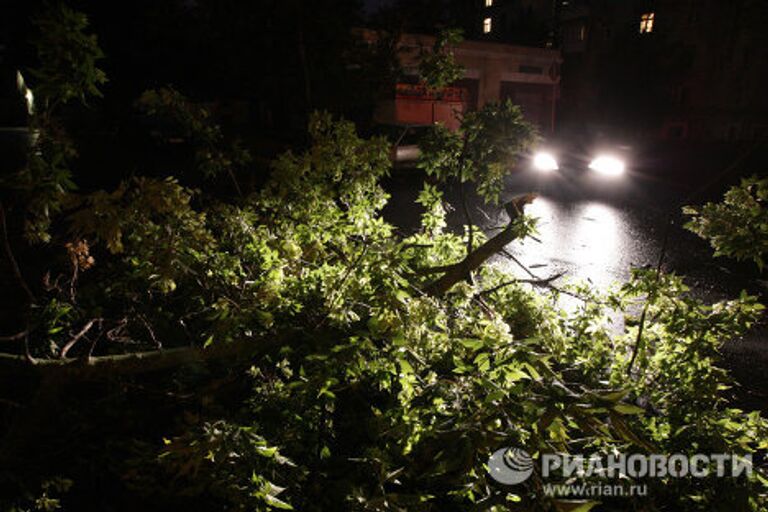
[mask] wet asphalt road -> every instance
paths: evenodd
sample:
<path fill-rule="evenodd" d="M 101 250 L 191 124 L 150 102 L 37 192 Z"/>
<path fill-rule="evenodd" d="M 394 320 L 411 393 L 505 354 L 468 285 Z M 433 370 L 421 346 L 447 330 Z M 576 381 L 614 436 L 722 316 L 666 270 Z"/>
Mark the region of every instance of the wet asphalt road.
<path fill-rule="evenodd" d="M 508 179 L 503 197 L 505 201 L 517 195 L 533 191 L 539 196 L 525 211 L 539 219 L 537 238 L 510 244 L 506 249 L 532 272 L 543 278 L 564 273 L 558 282 L 587 280 L 600 288 L 627 281 L 632 266 L 656 266 L 664 248 L 663 269 L 684 275 L 692 293 L 709 302 L 734 297 L 744 288 L 768 301 L 768 285 L 751 265 L 739 265 L 723 259 L 714 259 L 708 244 L 682 228 L 681 205 L 694 204 L 719 196 L 720 190 L 704 190 L 698 185 L 682 186 L 657 178 L 629 175 L 615 180 L 581 174 L 569 176 L 522 174 Z M 762 325 L 757 327 L 744 339 L 730 341 L 724 348 L 725 362 L 742 386 L 736 390 L 736 403 L 743 408 L 768 410 L 768 329 Z M 387 218 L 406 231 L 416 228 L 421 210 L 414 202 L 424 177 L 416 171 L 400 171 L 386 185 L 393 198 L 384 213 Z M 468 191 L 471 219 L 491 236 L 509 220 L 502 208 L 487 205 Z M 465 222 L 458 189 L 448 187 L 444 195 L 453 208 L 448 217 L 449 227 L 458 231 Z M 528 277 L 527 273 L 508 258 L 498 257 L 494 262 L 520 277 Z"/>

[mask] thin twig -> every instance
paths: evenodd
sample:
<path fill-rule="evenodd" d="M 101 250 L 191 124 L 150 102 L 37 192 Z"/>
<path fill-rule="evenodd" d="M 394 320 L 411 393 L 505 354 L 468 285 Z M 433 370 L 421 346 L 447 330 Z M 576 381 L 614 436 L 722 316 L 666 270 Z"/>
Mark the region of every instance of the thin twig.
<path fill-rule="evenodd" d="M 407 244 L 403 244 L 399 249 L 399 251 L 403 251 L 414 248 L 421 248 L 426 249 L 435 247 L 434 246 L 434 244 L 428 243 L 430 244 L 409 243 Z"/>
<path fill-rule="evenodd" d="M 35 364 L 37 360 L 32 356 L 29 343 L 29 336 L 28 331 L 23 338 L 24 342 L 24 358 L 28 363 Z M 29 324 L 29 319 L 27 319 L 27 323 Z"/>
<path fill-rule="evenodd" d="M 341 290 L 349 277 L 362 260 L 368 251 L 369 245 L 366 244 L 360 254 L 356 258 L 347 268 L 344 274 L 337 284 L 334 287 L 334 291 L 338 291 L 340 293 L 332 297 L 329 304 L 329 310 L 323 317 L 316 327 L 317 329 L 324 325 L 324 324 L 336 306 L 336 300 L 341 294 Z"/>
<path fill-rule="evenodd" d="M 539 279 L 531 270 L 520 261 L 512 254 L 508 250 L 504 249 L 500 252 L 515 263 L 522 269 L 532 278 Z"/>
<path fill-rule="evenodd" d="M 21 332 L 14 335 L 6 336 L 0 336 L 0 341 L 8 342 L 9 341 L 19 341 L 23 340 L 27 335 L 28 337 L 29 331 L 27 330 Z"/>
<path fill-rule="evenodd" d="M 556 286 L 550 283 L 541 283 L 542 279 L 537 276 L 526 266 L 507 250 L 503 250 L 502 254 L 514 262 L 529 275 L 532 279 L 527 281 L 534 286 L 542 286 L 547 288 L 560 294 L 566 295 L 581 301 L 584 302 L 589 302 L 593 299 L 589 299 L 567 290 Z M 594 301 L 595 303 L 599 304 L 602 302 Z M 517 281 L 521 283 L 525 281 Z"/>
<path fill-rule="evenodd" d="M 123 318 L 118 322 L 116 326 L 110 329 L 106 333 L 106 338 L 110 341 L 121 343 L 128 343 L 137 345 L 141 342 L 136 341 L 131 338 L 127 336 L 123 336 L 121 333 L 128 323 L 128 318 Z"/>
<path fill-rule="evenodd" d="M 456 265 L 462 262 L 458 262 L 453 264 L 443 265 L 435 267 L 430 267 L 418 269 L 414 271 L 414 275 L 420 275 L 425 276 L 434 274 L 439 273 L 443 273 L 453 269 Z"/>
<path fill-rule="evenodd" d="M 526 204 L 530 203 L 535 197 L 532 193 L 514 198 L 504 206 L 510 212 L 510 222 L 505 230 L 485 242 L 478 247 L 473 249 L 464 259 L 447 270 L 444 275 L 429 285 L 425 291 L 434 296 L 441 296 L 459 282 L 471 278 L 471 273 L 480 267 L 489 259 L 502 250 L 510 243 L 520 236 L 516 227 L 516 219 L 521 215 Z"/>
<path fill-rule="evenodd" d="M 94 338 L 90 345 L 87 356 L 88 359 L 92 358 L 96 346 L 98 342 L 101 338 L 103 334 L 103 330 L 100 329 L 97 336 Z"/>
<path fill-rule="evenodd" d="M 471 254 L 474 248 L 474 225 L 468 207 L 465 188 L 465 184 L 460 177 L 459 179 L 460 197 L 464 214 L 468 229 L 467 252 L 467 258 Z M 467 151 L 469 144 L 468 134 L 464 133 L 462 147 L 457 167 L 460 174 L 463 174 L 462 169 L 467 157 Z M 468 273 L 468 278 L 471 283 L 472 280 L 472 273 L 470 269 Z"/>
<path fill-rule="evenodd" d="M 10 371 L 36 373 L 43 376 L 64 375 L 87 378 L 100 377 L 110 378 L 116 375 L 127 375 L 154 372 L 169 368 L 177 368 L 186 364 L 231 357 L 248 357 L 252 354 L 263 354 L 278 347 L 295 333 L 291 330 L 290 333 L 274 335 L 263 339 L 263 343 L 254 343 L 252 339 L 241 340 L 230 343 L 218 343 L 206 349 L 199 347 L 187 347 L 114 355 L 72 359 L 32 359 L 26 356 L 0 353 L 0 371 L 6 373 Z"/>
<path fill-rule="evenodd" d="M 406 282 L 408 287 L 410 288 L 419 295 L 419 296 L 424 297 L 428 296 L 426 292 L 412 283 L 412 281 L 402 274 L 396 271 L 394 271 L 395 275 L 396 275 L 401 278 L 405 279 Z"/>
<path fill-rule="evenodd" d="M 2 228 L 2 233 L 4 249 L 7 257 L 10 263 L 15 277 L 21 287 L 27 296 L 29 304 L 33 304 L 35 299 L 34 295 L 24 279 L 10 244 L 7 226 L 6 215 L 3 203 L 0 200 L 0 228 Z"/>
<path fill-rule="evenodd" d="M 141 321 L 150 335 L 157 348 L 162 348 L 162 344 L 157 338 L 154 331 L 149 323 L 143 315 L 139 315 L 138 317 Z"/>
<path fill-rule="evenodd" d="M 72 265 L 73 269 L 72 276 L 70 280 L 70 298 L 72 303 L 76 303 L 76 289 L 79 272 L 79 264 L 76 257 L 72 257 Z"/>
<path fill-rule="evenodd" d="M 240 186 L 232 169 L 228 167 L 227 170 L 229 176 L 239 197 L 243 198 L 243 194 Z"/>
<path fill-rule="evenodd" d="M 478 292 L 476 296 L 481 296 L 488 295 L 508 286 L 515 284 L 530 284 L 534 286 L 546 286 L 550 284 L 554 281 L 564 276 L 566 272 L 561 272 L 546 278 L 536 279 L 513 280 L 502 283 L 492 288 Z"/>
<path fill-rule="evenodd" d="M 62 359 L 65 359 L 70 349 L 91 330 L 97 322 L 100 326 L 104 319 L 99 318 L 95 318 L 86 323 L 86 325 L 73 337 L 70 340 L 61 350 L 59 357 Z"/>
<path fill-rule="evenodd" d="M 627 375 L 631 375 L 634 365 L 639 353 L 644 347 L 644 343 L 643 334 L 647 315 L 651 302 L 651 297 L 647 297 L 641 315 L 637 335 L 630 360 L 627 369 Z M 666 228 L 662 246 L 655 271 L 655 284 L 658 284 L 661 276 L 661 270 L 666 254 L 671 228 L 673 224 L 671 219 Z"/>
<path fill-rule="evenodd" d="M 473 251 L 474 247 L 474 224 L 468 207 L 465 188 L 465 184 L 460 182 L 460 192 L 462 207 L 468 231 L 467 250 L 467 257 Z"/>

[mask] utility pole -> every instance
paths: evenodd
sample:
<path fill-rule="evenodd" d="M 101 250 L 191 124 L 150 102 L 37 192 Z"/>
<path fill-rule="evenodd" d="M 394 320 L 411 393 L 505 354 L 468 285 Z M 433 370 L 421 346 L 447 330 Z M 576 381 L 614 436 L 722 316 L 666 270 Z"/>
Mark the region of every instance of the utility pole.
<path fill-rule="evenodd" d="M 560 24 L 562 8 L 562 0 L 551 0 L 551 17 L 547 45 L 550 48 L 559 48 L 561 43 Z"/>

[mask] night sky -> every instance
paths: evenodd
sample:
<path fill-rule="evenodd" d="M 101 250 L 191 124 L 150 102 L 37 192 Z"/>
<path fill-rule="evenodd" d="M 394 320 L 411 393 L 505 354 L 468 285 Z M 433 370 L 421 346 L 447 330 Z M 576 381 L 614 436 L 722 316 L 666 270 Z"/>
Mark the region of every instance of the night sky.
<path fill-rule="evenodd" d="M 389 2 L 386 0 L 364 0 L 365 7 L 366 13 L 372 13 L 376 11 L 379 7 Z"/>

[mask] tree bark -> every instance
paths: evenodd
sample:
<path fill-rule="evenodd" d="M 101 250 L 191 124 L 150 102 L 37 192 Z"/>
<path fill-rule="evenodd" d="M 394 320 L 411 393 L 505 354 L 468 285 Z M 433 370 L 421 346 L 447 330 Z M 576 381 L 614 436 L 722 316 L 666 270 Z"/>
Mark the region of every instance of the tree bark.
<path fill-rule="evenodd" d="M 529 194 L 522 196 L 518 196 L 504 206 L 510 217 L 510 222 L 504 230 L 468 254 L 464 260 L 446 268 L 444 275 L 428 286 L 426 292 L 431 295 L 438 297 L 443 295 L 456 284 L 465 279 L 467 275 L 479 267 L 492 256 L 502 250 L 517 237 L 515 222 L 523 213 L 525 205 L 531 203 L 535 198 L 535 194 Z"/>
<path fill-rule="evenodd" d="M 191 364 L 204 364 L 224 359 L 233 366 L 237 364 L 249 364 L 250 360 L 280 345 L 288 336 L 275 336 L 271 338 L 255 339 L 237 342 L 216 344 L 207 349 L 200 347 L 188 347 L 120 355 L 91 357 L 79 359 L 57 359 L 31 360 L 26 357 L 0 353 L 0 374 L 29 383 L 35 387 L 29 400 L 16 404 L 10 401 L 5 405 L 14 406 L 14 413 L 7 428 L 0 437 L 0 467 L 12 467 L 26 456 L 24 450 L 30 441 L 30 430 L 37 429 L 49 422 L 51 414 L 56 414 L 56 407 L 71 389 L 71 385 L 85 384 L 90 386 L 93 381 L 107 382 L 118 377 L 161 372 L 175 369 Z"/>
<path fill-rule="evenodd" d="M 211 360 L 252 356 L 265 351 L 279 343 L 284 337 L 215 344 L 211 348 L 187 347 L 117 355 L 82 358 L 49 359 L 29 360 L 25 356 L 0 353 L 0 372 L 12 372 L 32 374 L 37 373 L 43 376 L 51 376 L 88 379 L 92 378 L 149 373 L 174 368 L 188 364 L 205 362 Z"/>

